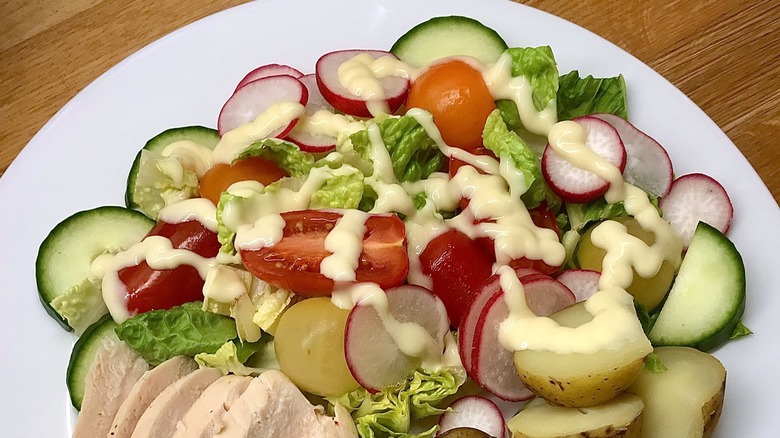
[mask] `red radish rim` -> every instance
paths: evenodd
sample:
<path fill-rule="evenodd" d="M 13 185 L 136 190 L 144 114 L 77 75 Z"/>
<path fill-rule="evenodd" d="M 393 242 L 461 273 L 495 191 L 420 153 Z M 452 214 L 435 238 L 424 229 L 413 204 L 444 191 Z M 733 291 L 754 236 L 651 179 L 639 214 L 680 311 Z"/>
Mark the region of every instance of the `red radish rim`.
<path fill-rule="evenodd" d="M 308 92 L 306 88 L 299 80 L 287 75 L 278 75 L 263 78 L 247 83 L 238 90 L 226 101 L 221 110 L 218 119 L 218 130 L 221 136 L 226 132 L 251 121 L 274 104 L 283 102 L 297 101 L 304 106 L 308 99 Z M 273 133 L 268 137 L 284 137 L 294 126 L 298 119 L 296 119 L 278 132 Z"/>
<path fill-rule="evenodd" d="M 316 153 L 322 153 L 329 152 L 335 149 L 337 138 L 328 135 L 307 133 L 292 128 L 286 139 L 298 145 L 301 150 L 305 152 Z M 308 100 L 305 109 L 305 116 L 310 116 L 320 110 L 326 110 L 332 112 L 336 111 L 325 99 L 320 92 L 317 83 L 315 74 L 307 74 L 298 79 L 308 89 Z"/>
<path fill-rule="evenodd" d="M 558 155 L 549 144 L 545 148 L 542 158 L 541 168 L 543 176 L 553 192 L 567 202 L 580 203 L 590 202 L 603 195 L 609 189 L 609 182 L 587 171 L 577 168 Z M 608 123 L 598 118 L 590 116 L 573 119 L 588 131 L 588 137 L 586 144 L 593 150 L 593 146 L 605 146 L 597 149 L 609 148 L 611 154 L 607 157 L 602 151 L 594 150 L 600 155 L 617 167 L 622 173 L 625 168 L 627 159 L 627 153 L 617 130 Z M 609 137 L 595 144 L 591 134 L 597 127 L 600 135 Z"/>
<path fill-rule="evenodd" d="M 447 411 L 441 415 L 438 422 L 439 428 L 436 435 L 437 437 L 450 430 L 463 427 L 467 427 L 479 430 L 493 437 L 500 438 L 506 438 L 506 432 L 505 419 L 501 410 L 492 400 L 479 396 L 472 395 L 460 398 L 451 403 L 447 408 Z M 473 415 L 477 406 L 484 408 L 483 415 L 475 419 Z M 459 411 L 462 404 L 467 409 L 464 411 Z M 493 414 L 492 418 L 485 417 L 484 415 L 490 415 Z M 471 421 L 458 421 L 467 418 Z M 491 424 L 485 424 L 487 420 Z"/>
<path fill-rule="evenodd" d="M 243 86 L 255 80 L 271 76 L 286 75 L 299 79 L 303 76 L 303 73 L 296 69 L 288 65 L 272 63 L 261 66 L 254 69 L 248 73 L 240 80 L 235 89 L 234 92 Z"/>
<path fill-rule="evenodd" d="M 717 180 L 703 173 L 694 173 L 679 177 L 672 183 L 672 187 L 668 195 L 660 200 L 659 204 L 665 219 L 682 240 L 685 248 L 689 245 L 699 221 L 703 221 L 725 234 L 729 231 L 733 216 L 733 205 L 725 189 Z"/>
<path fill-rule="evenodd" d="M 368 54 L 376 59 L 383 56 L 390 56 L 397 59 L 392 53 L 380 50 L 370 49 L 348 49 L 330 52 L 319 58 L 315 67 L 317 83 L 322 96 L 336 109 L 350 115 L 368 118 L 372 117 L 365 100 L 351 93 L 340 84 L 337 71 L 341 64 L 362 53 Z M 391 113 L 397 111 L 405 101 L 410 87 L 410 80 L 400 77 L 387 77 L 380 79 L 386 94 L 386 102 Z"/>
<path fill-rule="evenodd" d="M 624 178 L 627 182 L 640 188 L 658 197 L 664 197 L 669 193 L 674 178 L 673 165 L 668 153 L 658 141 L 633 125 L 632 123 L 616 115 L 607 113 L 600 113 L 591 115 L 605 121 L 616 129 L 626 150 L 627 158 L 624 174 Z"/>
<path fill-rule="evenodd" d="M 565 271 L 555 278 L 570 290 L 575 296 L 576 302 L 580 302 L 586 300 L 596 292 L 598 291 L 598 283 L 601 275 L 598 271 L 582 269 L 574 269 Z M 588 287 L 595 282 L 595 288 Z"/>

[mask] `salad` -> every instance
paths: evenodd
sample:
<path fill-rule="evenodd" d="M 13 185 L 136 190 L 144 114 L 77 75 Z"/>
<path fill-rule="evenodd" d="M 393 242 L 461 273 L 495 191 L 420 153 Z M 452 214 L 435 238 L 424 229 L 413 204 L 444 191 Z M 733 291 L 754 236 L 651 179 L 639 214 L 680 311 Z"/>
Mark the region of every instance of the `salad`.
<path fill-rule="evenodd" d="M 41 302 L 59 323 L 78 334 L 66 376 L 72 402 L 81 411 L 73 436 L 507 436 L 526 437 L 587 436 L 709 436 L 717 423 L 723 403 L 726 370 L 708 351 L 751 332 L 740 322 L 745 303 L 744 264 L 726 235 L 734 212 L 721 184 L 701 173 L 676 177 L 664 147 L 627 121 L 627 91 L 622 76 L 603 78 L 559 72 L 551 47 L 510 47 L 495 31 L 470 17 L 435 17 L 403 34 L 389 50 L 343 50 L 323 54 L 310 75 L 283 64 L 262 65 L 244 76 L 219 113 L 216 129 L 194 126 L 169 129 L 152 138 L 136 156 L 127 180 L 126 207 L 102 207 L 77 213 L 61 222 L 42 243 L 35 267 Z M 515 414 L 506 420 L 496 400 Z"/>

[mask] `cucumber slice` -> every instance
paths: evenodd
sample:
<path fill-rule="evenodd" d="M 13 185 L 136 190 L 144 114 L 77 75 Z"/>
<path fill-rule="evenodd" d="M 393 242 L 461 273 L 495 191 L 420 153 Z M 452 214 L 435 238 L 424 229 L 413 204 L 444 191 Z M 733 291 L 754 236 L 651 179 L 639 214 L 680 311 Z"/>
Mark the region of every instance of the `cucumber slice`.
<path fill-rule="evenodd" d="M 96 257 L 107 252 L 116 252 L 124 250 L 141 241 L 154 225 L 154 221 L 139 212 L 121 207 L 107 206 L 76 213 L 58 224 L 43 241 L 39 249 L 36 261 L 36 280 L 40 298 L 47 312 L 67 330 L 71 330 L 71 326 L 54 308 L 51 303 L 54 299 L 66 293 L 70 288 L 82 283 L 91 276 L 91 264 Z M 102 299 L 95 305 L 103 306 Z"/>
<path fill-rule="evenodd" d="M 505 41 L 493 30 L 474 19 L 461 16 L 446 16 L 433 18 L 414 27 L 396 41 L 390 51 L 403 61 L 415 67 L 421 67 L 441 58 L 453 56 L 471 56 L 486 64 L 494 64 L 508 47 Z"/>
<path fill-rule="evenodd" d="M 649 335 L 651 342 L 656 346 L 691 346 L 705 351 L 713 349 L 726 342 L 744 312 L 746 298 L 745 289 L 745 272 L 743 260 L 733 243 L 719 231 L 703 222 L 699 222 L 674 284 Z"/>
<path fill-rule="evenodd" d="M 118 326 L 113 320 L 110 315 L 106 315 L 89 327 L 77 341 L 74 346 L 70 358 L 66 375 L 66 382 L 69 392 L 72 404 L 79 411 L 83 400 L 86 379 L 90 369 L 96 352 L 105 338 L 110 338 L 118 342 L 120 342 L 113 329 Z"/>
<path fill-rule="evenodd" d="M 189 126 L 187 127 L 173 128 L 166 130 L 149 140 L 142 149 L 161 154 L 164 149 L 169 145 L 178 141 L 191 141 L 213 149 L 219 141 L 220 137 L 218 131 L 201 126 Z M 140 209 L 139 205 L 136 199 L 136 182 L 140 166 L 141 154 L 140 150 L 134 160 L 128 175 L 125 196 L 125 202 L 127 207 L 133 209 Z"/>

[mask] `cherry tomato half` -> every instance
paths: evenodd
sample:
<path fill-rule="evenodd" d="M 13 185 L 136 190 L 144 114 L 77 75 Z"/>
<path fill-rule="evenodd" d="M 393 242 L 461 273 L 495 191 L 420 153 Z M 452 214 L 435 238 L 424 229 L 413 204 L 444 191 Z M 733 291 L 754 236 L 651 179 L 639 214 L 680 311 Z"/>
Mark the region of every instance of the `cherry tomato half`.
<path fill-rule="evenodd" d="M 218 164 L 209 169 L 203 176 L 200 181 L 200 193 L 201 197 L 209 199 L 217 206 L 219 199 L 221 193 L 229 188 L 235 182 L 250 180 L 257 181 L 265 185 L 270 184 L 288 175 L 284 170 L 280 169 L 276 163 L 265 158 L 259 157 L 254 157 L 242 160 L 229 165 L 227 164 Z"/>
<path fill-rule="evenodd" d="M 306 296 L 329 295 L 333 290 L 334 282 L 320 273 L 320 264 L 324 258 L 332 254 L 324 248 L 325 238 L 341 216 L 339 213 L 310 210 L 281 213 L 286 223 L 282 239 L 272 247 L 255 250 L 241 250 L 240 255 L 245 266 L 253 275 L 270 284 Z M 371 215 L 365 223 L 367 230 L 363 239 L 363 247 L 355 277 L 358 282 L 374 282 L 384 289 L 400 285 L 405 281 L 409 268 L 409 264 L 405 242 L 405 225 L 396 215 Z"/>
<path fill-rule="evenodd" d="M 431 66 L 412 83 L 407 102 L 407 108 L 417 107 L 431 112 L 435 123 L 441 132 L 443 140 L 449 145 L 472 151 L 482 146 L 482 134 L 485 122 L 490 113 L 497 107 L 479 71 L 463 61 L 452 60 Z"/>
<path fill-rule="evenodd" d="M 202 290 L 204 282 L 194 267 L 183 265 L 171 270 L 153 270 L 145 261 L 138 265 L 121 269 L 118 274 L 121 281 L 125 284 L 128 294 L 127 306 L 130 312 L 142 313 L 158 309 L 166 309 L 189 302 L 203 299 Z M 190 250 L 204 257 L 215 257 L 220 248 L 216 234 L 205 228 L 199 221 L 188 221 L 178 224 L 171 224 L 159 222 L 150 230 L 147 236 L 162 236 L 170 239 L 174 248 Z"/>
<path fill-rule="evenodd" d="M 460 231 L 452 229 L 431 240 L 420 255 L 421 268 L 423 273 L 430 276 L 433 281 L 433 291 L 443 302 L 447 311 L 451 324 L 457 327 L 461 317 L 473 299 L 481 290 L 483 283 L 491 276 L 494 259 L 476 242 Z"/>

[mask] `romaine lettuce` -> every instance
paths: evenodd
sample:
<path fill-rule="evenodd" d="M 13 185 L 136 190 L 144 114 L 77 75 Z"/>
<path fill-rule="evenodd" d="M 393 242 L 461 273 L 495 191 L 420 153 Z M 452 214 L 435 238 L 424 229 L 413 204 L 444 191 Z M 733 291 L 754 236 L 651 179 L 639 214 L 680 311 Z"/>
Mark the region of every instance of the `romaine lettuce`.
<path fill-rule="evenodd" d="M 361 438 L 388 437 L 432 437 L 439 426 L 434 426 L 430 430 L 414 435 L 409 434 L 409 428 L 412 420 L 442 413 L 445 410 L 438 406 L 444 398 L 455 393 L 465 380 L 465 373 L 460 368 L 451 368 L 433 372 L 419 371 L 398 387 L 388 388 L 373 395 L 363 388 L 358 389 L 341 396 L 327 399 L 330 403 L 343 405 L 352 415 Z"/>
<path fill-rule="evenodd" d="M 552 49 L 548 46 L 542 46 L 533 48 L 511 48 L 507 51 L 512 59 L 512 76 L 523 76 L 529 81 L 533 89 L 532 96 L 534 106 L 537 111 L 542 111 L 555 101 L 558 88 L 558 74 L 557 65 L 553 55 Z"/>
<path fill-rule="evenodd" d="M 139 168 L 135 183 L 133 200 L 147 216 L 156 219 L 161 209 L 168 205 L 197 196 L 199 191 L 199 184 L 197 176 L 194 172 L 183 167 L 181 163 L 174 157 L 167 157 L 144 149 L 141 152 Z"/>
<path fill-rule="evenodd" d="M 557 94 L 557 111 L 559 120 L 567 120 L 596 113 L 611 113 L 625 119 L 627 118 L 627 106 L 625 82 L 622 75 L 609 78 L 595 78 L 591 75 L 581 79 L 579 72 L 575 70 L 559 78 L 559 86 Z"/>
<path fill-rule="evenodd" d="M 415 181 L 426 178 L 440 167 L 444 157 L 433 140 L 429 137 L 424 128 L 411 116 L 385 118 L 376 122 L 382 138 L 392 163 L 393 172 L 397 180 L 402 182 Z M 350 140 L 354 149 L 365 160 L 371 160 L 372 146 L 369 137 L 368 128 L 352 134 Z"/>
<path fill-rule="evenodd" d="M 202 367 L 206 367 L 218 369 L 225 375 L 230 373 L 242 376 L 258 375 L 266 370 L 259 368 L 246 367 L 243 362 L 239 356 L 239 352 L 235 343 L 229 341 L 224 344 L 214 353 L 202 353 L 195 355 L 194 360 Z"/>
<path fill-rule="evenodd" d="M 328 208 L 341 209 L 354 209 L 358 207 L 363 196 L 365 186 L 363 173 L 355 169 L 350 167 L 353 171 L 345 175 L 335 175 L 325 181 L 325 182 L 313 195 L 310 203 L 309 208 L 318 209 Z"/>
<path fill-rule="evenodd" d="M 534 153 L 516 133 L 508 129 L 502 118 L 499 110 L 494 110 L 487 118 L 483 132 L 483 138 L 484 146 L 490 150 L 501 159 L 512 161 L 517 169 L 523 176 L 525 189 L 522 194 L 522 198 L 528 208 L 533 208 L 539 205 L 542 201 L 546 200 L 552 209 L 561 203 L 546 184 L 542 175 Z"/>
<path fill-rule="evenodd" d="M 312 167 L 314 162 L 313 156 L 309 153 L 301 151 L 298 146 L 292 143 L 276 139 L 267 139 L 252 144 L 239 154 L 235 161 L 238 161 L 250 157 L 262 156 L 273 161 L 282 169 L 292 176 L 298 177 L 307 175 Z"/>
<path fill-rule="evenodd" d="M 166 310 L 155 310 L 137 315 L 127 320 L 115 329 L 117 336 L 142 355 L 147 362 L 155 366 L 175 356 L 182 355 L 193 357 L 200 353 L 214 353 L 226 342 L 237 337 L 235 322 L 231 318 L 201 310 L 201 302 L 192 302 Z"/>
<path fill-rule="evenodd" d="M 68 323 L 74 330 L 79 335 L 91 325 L 108 312 L 103 300 L 100 280 L 93 277 L 88 277 L 70 288 L 63 294 L 56 297 L 52 300 L 51 305 L 58 314 L 67 320 Z"/>

